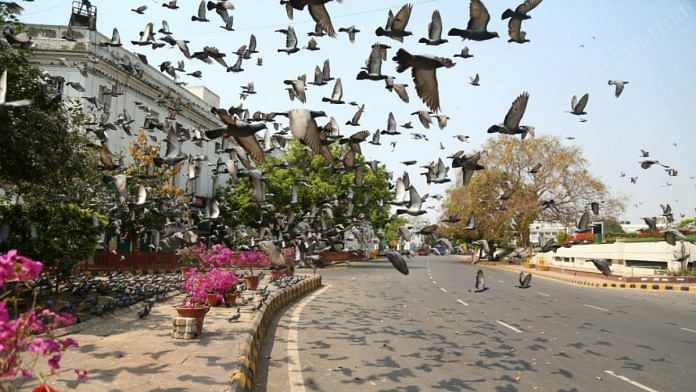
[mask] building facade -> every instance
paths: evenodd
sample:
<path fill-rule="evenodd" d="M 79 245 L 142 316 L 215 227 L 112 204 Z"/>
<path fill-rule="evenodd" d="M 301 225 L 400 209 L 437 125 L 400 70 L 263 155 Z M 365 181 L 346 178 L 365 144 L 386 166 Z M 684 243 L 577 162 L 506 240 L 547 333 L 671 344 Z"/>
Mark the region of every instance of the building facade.
<path fill-rule="evenodd" d="M 562 269 L 577 271 L 599 273 L 590 259 L 603 259 L 609 262 L 612 273 L 626 277 L 633 277 L 650 276 L 664 274 L 668 271 L 678 271 L 693 263 L 696 259 L 696 245 L 686 242 L 677 242 L 676 246 L 670 245 L 664 241 L 656 242 L 617 242 L 610 244 L 599 244 L 577 245 L 567 248 L 561 247 L 555 252 L 539 253 L 533 257 L 532 263 L 545 265 Z"/>
<path fill-rule="evenodd" d="M 567 233 L 567 228 L 563 224 L 554 222 L 538 221 L 533 221 L 529 226 L 530 233 L 529 238 L 530 244 L 542 244 L 551 239 L 556 239 L 559 233 Z"/>
<path fill-rule="evenodd" d="M 219 97 L 213 92 L 204 87 L 182 87 L 153 67 L 145 63 L 136 55 L 121 47 L 103 47 L 100 43 L 111 39 L 89 27 L 70 26 L 73 42 L 62 38 L 69 26 L 33 24 L 26 27 L 34 43 L 29 60 L 52 77 L 52 87 L 67 100 L 82 102 L 84 112 L 92 115 L 101 122 L 118 123 L 119 117 L 133 120 L 128 131 L 121 127 L 107 131 L 109 149 L 112 153 L 122 155 L 126 164 L 129 160 L 128 149 L 139 129 L 143 129 L 150 142 L 160 145 L 160 156 L 165 155 L 167 134 L 164 130 L 149 126 L 147 122 L 161 124 L 167 122 L 175 129 L 182 144 L 182 152 L 191 157 L 175 180 L 174 185 L 195 195 L 196 204 L 202 205 L 214 195 L 215 188 L 227 182 L 226 174 L 216 175 L 213 171 L 218 158 L 230 159 L 220 141 L 203 140 L 195 137 L 203 131 L 223 127 L 217 117 L 211 113 L 211 108 L 219 106 Z M 195 165 L 196 179 L 189 181 L 187 164 Z M 69 82 L 80 84 L 86 91 L 82 92 L 70 86 Z M 171 102 L 179 103 L 172 118 Z"/>

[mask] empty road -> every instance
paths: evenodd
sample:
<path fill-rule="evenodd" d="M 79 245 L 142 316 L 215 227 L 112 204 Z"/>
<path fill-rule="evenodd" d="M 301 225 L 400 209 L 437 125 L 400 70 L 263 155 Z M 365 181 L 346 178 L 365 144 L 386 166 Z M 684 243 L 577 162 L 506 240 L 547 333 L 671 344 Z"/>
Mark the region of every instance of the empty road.
<path fill-rule="evenodd" d="M 696 384 L 696 295 L 685 293 L 588 288 L 533 278 L 530 289 L 516 289 L 517 273 L 483 268 L 490 291 L 476 294 L 471 292 L 477 267 L 467 264 L 452 256 L 426 256 L 409 260 L 410 276 L 400 275 L 387 261 L 365 262 L 321 271 L 325 287 L 285 309 L 275 321 L 265 344 L 255 383 L 255 391 L 405 391 L 679 391 L 692 390 Z"/>

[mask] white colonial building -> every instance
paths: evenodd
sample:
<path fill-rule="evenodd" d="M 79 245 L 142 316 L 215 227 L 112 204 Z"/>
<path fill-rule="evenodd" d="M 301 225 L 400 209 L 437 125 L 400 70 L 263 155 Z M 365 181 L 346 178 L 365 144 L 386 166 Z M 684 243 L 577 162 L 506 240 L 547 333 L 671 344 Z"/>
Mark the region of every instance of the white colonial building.
<path fill-rule="evenodd" d="M 26 27 L 35 44 L 28 59 L 56 79 L 52 87 L 66 99 L 81 101 L 85 112 L 92 112 L 99 118 L 102 112 L 107 112 L 107 122 L 113 122 L 125 113 L 133 119 L 131 134 L 121 128 L 107 131 L 109 149 L 115 154 L 121 154 L 128 163 L 128 149 L 139 128 L 143 128 L 146 120 L 146 113 L 142 108 L 150 108 L 147 116 L 160 122 L 171 121 L 182 141 L 182 152 L 192 157 L 207 157 L 207 161 L 199 161 L 196 165 L 197 178 L 187 184 L 187 165 L 179 174 L 174 185 L 195 194 L 195 204 L 201 206 L 214 194 L 216 187 L 226 183 L 227 175 L 213 175 L 214 166 L 207 163 L 216 163 L 219 157 L 226 161 L 229 157 L 219 140 L 186 141 L 186 135 L 193 136 L 196 129 L 201 131 L 218 128 L 222 126 L 210 108 L 220 106 L 219 97 L 213 92 L 204 87 L 182 87 L 153 67 L 145 63 L 134 54 L 121 47 L 101 47 L 99 43 L 111 39 L 93 29 L 96 12 L 74 9 L 70 27 L 75 41 L 69 41 L 62 38 L 69 26 L 32 24 Z M 167 132 L 149 127 L 145 131 L 150 143 L 160 144 L 160 155 L 165 155 Z M 174 119 L 165 120 L 171 114 L 161 98 L 168 94 L 167 102 L 180 101 L 179 109 Z M 81 92 L 67 85 L 68 81 L 79 83 L 86 91 Z"/>
<path fill-rule="evenodd" d="M 696 260 L 696 245 L 685 242 L 677 242 L 676 246 L 672 246 L 664 241 L 656 242 L 617 242 L 610 244 L 599 244 L 577 245 L 567 248 L 561 247 L 555 252 L 537 253 L 532 259 L 533 264 L 543 264 L 548 266 L 571 271 L 591 272 L 595 273 L 599 272 L 590 259 L 604 259 L 609 262 L 612 273 L 626 277 L 637 277 L 664 274 L 667 270 L 678 271 Z M 683 258 L 683 261 L 676 261 Z"/>
<path fill-rule="evenodd" d="M 542 244 L 551 239 L 556 239 L 559 233 L 567 233 L 567 229 L 565 225 L 556 222 L 538 221 L 533 221 L 529 226 L 530 234 L 529 239 L 531 244 Z"/>

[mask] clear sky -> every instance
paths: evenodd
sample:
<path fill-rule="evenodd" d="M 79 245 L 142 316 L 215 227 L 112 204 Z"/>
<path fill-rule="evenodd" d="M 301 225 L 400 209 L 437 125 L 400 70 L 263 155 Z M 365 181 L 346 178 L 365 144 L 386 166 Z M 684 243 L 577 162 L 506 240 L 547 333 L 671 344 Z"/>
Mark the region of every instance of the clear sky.
<path fill-rule="evenodd" d="M 191 85 L 203 84 L 221 96 L 223 107 L 239 104 L 240 86 L 254 80 L 258 94 L 247 99 L 243 105 L 253 111 L 282 111 L 303 105 L 298 102 L 290 102 L 282 81 L 305 73 L 310 81 L 315 66 L 330 58 L 333 76 L 342 78 L 345 102 L 354 101 L 367 105 L 359 127 L 341 126 L 341 134 L 386 128 L 388 111 L 393 111 L 399 124 L 412 120 L 417 132 L 429 134 L 429 142 L 412 140 L 408 132 L 395 137 L 382 136 L 382 147 L 362 145 L 367 159 L 379 159 L 399 176 L 406 168 L 398 162 L 415 158 L 421 165 L 462 149 L 469 153 L 484 143 L 488 126 L 502 121 L 513 99 L 523 91 L 529 91 L 530 101 L 522 123 L 536 126 L 536 133 L 576 137 L 563 142 L 581 146 L 593 173 L 607 184 L 613 194 L 628 197 L 626 218 L 637 224 L 641 217 L 658 215 L 660 203 L 670 203 L 676 214 L 696 215 L 696 145 L 694 135 L 696 92 L 696 2 L 692 0 L 637 1 L 633 0 L 545 0 L 531 12 L 532 19 L 522 24 L 531 42 L 521 45 L 507 42 L 507 23 L 499 18 L 505 8 L 514 8 L 520 1 L 485 0 L 491 16 L 490 30 L 499 32 L 501 38 L 482 42 L 462 41 L 457 37 L 447 37 L 451 42 L 434 48 L 416 42 L 427 35 L 427 27 L 434 9 L 442 13 L 444 35 L 452 27 L 466 28 L 469 0 L 416 0 L 407 30 L 414 32 L 403 44 L 374 34 L 374 30 L 386 22 L 388 8 L 396 11 L 406 2 L 354 0 L 327 3 L 335 28 L 354 25 L 362 31 L 353 45 L 342 32 L 337 39 L 319 38 L 319 52 L 303 51 L 289 56 L 276 50 L 285 46 L 285 37 L 273 30 L 293 25 L 301 45 L 305 47 L 314 25 L 307 11 L 296 11 L 292 22 L 277 0 L 233 0 L 234 32 L 223 31 L 219 15 L 209 11 L 210 24 L 190 22 L 200 1 L 179 0 L 179 11 L 160 7 L 164 1 L 145 0 L 139 1 L 91 0 L 98 8 L 98 30 L 107 35 L 117 26 L 126 48 L 133 49 L 130 43 L 150 20 L 158 30 L 166 18 L 176 39 L 189 39 L 192 52 L 210 44 L 228 54 L 227 60 L 231 66 L 236 58 L 229 53 L 248 43 L 250 33 L 255 34 L 264 66 L 258 67 L 255 59 L 244 62 L 245 73 L 227 73 L 219 64 L 208 65 L 196 60 L 186 60 L 187 71 L 202 70 L 203 80 L 182 76 Z M 426 108 L 418 98 L 409 72 L 397 75 L 391 58 L 401 46 L 416 54 L 430 54 L 454 58 L 456 67 L 438 71 L 442 112 L 452 117 L 447 128 L 423 130 L 409 113 Z M 410 104 L 406 104 L 384 88 L 384 82 L 358 81 L 354 79 L 376 41 L 390 45 L 389 60 L 383 64 L 382 73 L 397 76 L 397 82 L 409 84 Z M 41 0 L 21 3 L 26 9 L 20 20 L 29 23 L 68 24 L 72 0 Z M 309 86 L 307 108 L 325 111 L 343 124 L 353 116 L 355 106 L 323 104 L 320 99 L 331 95 L 331 84 L 321 87 Z M 567 113 L 572 95 L 590 94 L 586 124 Z M 151 64 L 185 59 L 178 49 L 135 49 L 148 55 Z M 679 170 L 678 177 L 670 177 L 658 166 L 645 171 L 639 167 L 640 149 L 648 150 L 651 157 Z M 412 165 L 409 174 L 420 193 L 443 194 L 448 184 L 428 186 Z M 606 84 L 609 78 L 631 81 L 620 98 L 614 98 L 614 87 Z M 475 57 L 468 59 L 451 57 L 466 45 Z M 471 143 L 464 144 L 451 137 L 457 134 L 471 135 Z M 480 73 L 481 87 L 468 85 L 469 77 Z M 128 10 L 141 5 L 149 7 L 142 16 Z M 630 176 L 638 176 L 637 185 L 630 184 Z M 439 214 L 432 210 L 428 219 L 435 220 Z M 387 144 L 396 139 L 395 151 Z M 438 149 L 441 141 L 447 149 Z"/>

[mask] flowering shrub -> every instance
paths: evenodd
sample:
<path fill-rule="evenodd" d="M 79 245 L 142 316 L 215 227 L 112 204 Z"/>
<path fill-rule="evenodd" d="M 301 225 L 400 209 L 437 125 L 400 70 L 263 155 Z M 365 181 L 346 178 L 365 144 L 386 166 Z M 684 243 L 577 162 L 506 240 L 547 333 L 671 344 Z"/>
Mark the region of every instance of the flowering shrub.
<path fill-rule="evenodd" d="M 197 266 L 196 267 L 201 270 L 209 270 L 216 267 L 229 267 L 232 265 L 235 258 L 235 253 L 230 249 L 221 244 L 217 244 L 209 248 L 202 244 L 200 245 L 183 248 L 178 251 L 179 258 L 184 264 Z"/>
<path fill-rule="evenodd" d="M 241 268 L 248 269 L 253 277 L 253 268 L 259 268 L 270 267 L 271 263 L 267 256 L 263 252 L 255 251 L 245 251 L 240 253 L 239 259 L 234 264 Z"/>
<path fill-rule="evenodd" d="M 208 294 L 218 294 L 219 299 L 225 294 L 234 291 L 237 278 L 236 274 L 232 271 L 223 271 L 217 268 L 214 268 L 208 272 L 204 273 L 194 268 L 186 273 L 184 282 L 182 285 L 183 290 L 188 294 L 186 299 L 184 305 L 189 306 L 193 306 L 204 303 Z"/>
<path fill-rule="evenodd" d="M 237 281 L 237 275 L 232 271 L 225 271 L 215 268 L 207 273 L 204 278 L 207 281 L 208 293 L 224 294 L 235 291 L 235 285 Z"/>
<path fill-rule="evenodd" d="M 207 288 L 204 276 L 198 269 L 194 268 L 185 273 L 184 277 L 185 279 L 182 285 L 182 290 L 188 294 L 184 302 L 184 306 L 195 306 L 204 303 L 207 297 Z"/>
<path fill-rule="evenodd" d="M 232 250 L 220 244 L 215 244 L 210 249 L 201 260 L 201 263 L 208 266 L 209 268 L 220 267 L 227 267 L 231 266 L 234 258 L 234 254 Z"/>
<path fill-rule="evenodd" d="M 72 338 L 58 339 L 51 336 L 54 329 L 75 323 L 75 317 L 67 313 L 59 314 L 46 309 L 39 311 L 33 308 L 19 315 L 15 318 L 11 318 L 6 306 L 6 301 L 11 298 L 7 296 L 0 304 L 0 390 L 4 390 L 4 384 L 20 374 L 25 377 L 33 377 L 33 368 L 39 357 L 45 358 L 52 373 L 59 369 L 62 353 L 70 347 L 77 347 L 77 342 Z M 11 281 L 25 281 L 37 278 L 43 267 L 41 263 L 19 255 L 16 250 L 11 250 L 4 255 L 0 254 L 0 287 Z M 86 371 L 77 371 L 79 381 L 86 380 Z M 33 360 L 27 364 L 24 360 L 33 356 Z M 44 382 L 44 374 L 39 374 L 39 379 Z M 14 298 L 16 308 L 18 298 Z"/>

